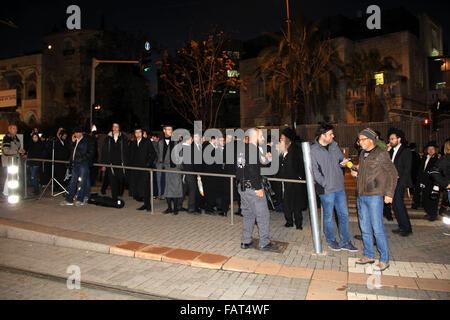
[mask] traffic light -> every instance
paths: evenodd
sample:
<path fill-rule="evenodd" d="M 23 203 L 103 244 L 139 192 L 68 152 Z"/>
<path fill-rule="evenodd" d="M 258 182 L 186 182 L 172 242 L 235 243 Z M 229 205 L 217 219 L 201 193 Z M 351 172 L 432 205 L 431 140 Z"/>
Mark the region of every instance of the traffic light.
<path fill-rule="evenodd" d="M 151 65 L 152 61 L 151 57 L 152 53 L 151 47 L 149 42 L 147 41 L 144 46 L 145 50 L 143 51 L 140 65 L 142 73 L 143 72 L 147 72 L 151 70 Z"/>
<path fill-rule="evenodd" d="M 430 119 L 426 118 L 424 120 L 424 125 L 428 126 L 427 125 L 429 124 L 429 120 Z"/>

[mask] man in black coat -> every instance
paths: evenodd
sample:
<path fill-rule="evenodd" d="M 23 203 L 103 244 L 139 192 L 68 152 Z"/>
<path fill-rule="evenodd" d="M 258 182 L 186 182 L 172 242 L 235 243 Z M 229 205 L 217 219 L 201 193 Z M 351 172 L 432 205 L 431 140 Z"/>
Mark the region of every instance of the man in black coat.
<path fill-rule="evenodd" d="M 426 218 L 430 221 L 434 221 L 437 219 L 438 203 L 438 199 L 435 200 L 430 198 L 430 196 L 434 184 L 431 178 L 429 173 L 436 165 L 439 160 L 437 150 L 438 152 L 438 145 L 433 141 L 427 144 L 425 148 L 426 154 L 422 158 L 421 165 L 419 171 L 418 182 L 419 186 L 422 190 L 422 196 L 423 206 L 425 210 L 426 214 L 425 218 Z"/>
<path fill-rule="evenodd" d="M 416 143 L 411 143 L 409 144 L 409 148 L 411 151 L 412 158 L 411 171 L 411 175 L 413 186 L 412 190 L 413 196 L 413 200 L 412 209 L 416 209 L 421 206 L 420 195 L 420 189 L 417 183 L 418 179 L 419 169 L 420 171 L 421 159 L 420 154 L 416 151 L 417 147 Z"/>
<path fill-rule="evenodd" d="M 111 133 L 110 131 L 104 140 L 102 150 L 102 164 L 122 166 L 126 166 L 128 162 L 128 157 L 129 153 L 128 146 L 128 138 L 120 131 L 120 127 L 118 123 L 113 123 Z M 122 196 L 125 182 L 125 169 L 108 167 L 102 167 L 102 171 L 105 172 L 111 186 L 112 200 L 117 201 L 118 196 Z"/>
<path fill-rule="evenodd" d="M 142 128 L 137 128 L 134 132 L 136 138 L 130 145 L 130 157 L 129 162 L 131 166 L 135 167 L 150 168 L 156 159 L 157 155 L 152 143 L 149 139 L 144 139 L 142 135 Z M 137 170 L 131 170 L 130 175 L 130 186 L 134 197 L 142 197 L 144 200 L 144 204 L 136 210 L 144 210 L 151 211 L 150 198 L 150 173 L 145 171 Z"/>
<path fill-rule="evenodd" d="M 305 179 L 305 173 L 302 150 L 300 145 L 301 144 L 295 141 L 296 135 L 295 131 L 290 128 L 286 128 L 281 134 L 279 147 L 280 149 L 280 161 L 279 176 L 280 178 L 297 180 Z M 306 210 L 307 202 L 307 198 L 306 185 L 302 183 L 294 183 L 282 182 L 283 194 L 283 209 L 286 221 L 285 227 L 293 227 L 295 221 L 296 228 L 302 230 L 302 221 L 303 223 L 302 210 Z"/>
<path fill-rule="evenodd" d="M 195 157 L 201 161 L 201 151 L 202 153 L 200 137 L 198 134 L 194 134 L 192 138 L 183 141 L 182 145 L 183 149 L 188 148 L 190 149 L 189 159 L 187 159 L 187 155 L 183 154 L 183 158 L 182 171 L 197 172 L 201 171 L 201 163 L 195 163 Z M 198 188 L 197 175 L 185 174 L 183 180 L 183 194 L 188 194 L 188 213 L 196 215 L 201 214 L 200 205 L 201 195 Z"/>
<path fill-rule="evenodd" d="M 211 215 L 217 215 L 220 211 L 215 210 L 217 198 L 220 196 L 221 186 L 219 185 L 220 181 L 217 177 L 204 175 L 201 178 L 203 184 L 203 188 L 205 197 L 205 213 Z M 215 137 L 211 137 L 210 141 L 203 143 L 203 151 L 208 147 L 208 152 L 214 160 L 216 157 L 216 153 L 221 152 L 217 150 L 218 146 Z M 205 162 L 205 158 L 203 158 L 203 163 L 202 172 L 207 173 L 220 173 L 218 164 L 214 163 L 209 164 Z"/>
<path fill-rule="evenodd" d="M 404 203 L 404 199 L 405 189 L 412 186 L 411 170 L 412 158 L 411 152 L 407 147 L 404 135 L 400 130 L 392 130 L 389 135 L 389 141 L 392 148 L 389 152 L 391 159 L 395 166 L 398 172 L 398 178 L 393 201 L 393 208 L 398 224 L 398 229 L 391 230 L 393 232 L 405 237 L 408 236 L 412 233 L 412 228 L 406 207 Z"/>
<path fill-rule="evenodd" d="M 68 134 L 61 126 L 57 131 L 54 147 L 54 159 L 57 160 L 65 161 L 69 160 L 70 154 L 70 142 L 67 138 Z M 54 163 L 54 177 L 61 185 L 66 186 L 65 180 L 67 165 L 63 163 Z M 54 187 L 56 192 L 62 190 L 57 182 Z"/>

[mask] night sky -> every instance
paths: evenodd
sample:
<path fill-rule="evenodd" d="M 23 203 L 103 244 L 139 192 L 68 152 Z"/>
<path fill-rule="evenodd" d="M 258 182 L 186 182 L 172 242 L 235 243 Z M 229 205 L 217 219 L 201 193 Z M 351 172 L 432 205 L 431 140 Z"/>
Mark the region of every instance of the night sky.
<path fill-rule="evenodd" d="M 112 1 L 48 1 L 14 0 L 2 4 L 0 20 L 12 20 L 19 28 L 13 28 L 0 23 L 0 32 L 2 43 L 0 50 L 0 58 L 10 57 L 23 53 L 38 51 L 43 48 L 42 37 L 49 32 L 55 24 L 64 24 L 67 18 L 66 9 L 69 4 L 76 4 L 80 6 L 82 15 L 81 28 L 99 28 L 102 15 L 104 15 L 106 29 L 111 29 L 116 25 L 119 29 L 135 32 L 141 30 L 149 35 L 149 40 L 158 42 L 164 47 L 171 49 L 177 48 L 192 35 L 207 31 L 212 24 L 217 24 L 227 31 L 236 31 L 235 37 L 244 40 L 253 38 L 265 31 L 278 31 L 286 16 L 286 0 L 154 0 L 140 1 L 132 0 L 116 2 Z M 341 14 L 347 16 L 355 16 L 358 10 L 365 10 L 369 4 L 378 4 L 381 10 L 403 6 L 413 13 L 425 11 L 444 27 L 444 43 L 449 43 L 450 27 L 450 1 L 422 1 L 393 0 L 389 1 L 319 0 L 290 0 L 291 17 L 301 13 L 313 18 L 319 18 Z"/>

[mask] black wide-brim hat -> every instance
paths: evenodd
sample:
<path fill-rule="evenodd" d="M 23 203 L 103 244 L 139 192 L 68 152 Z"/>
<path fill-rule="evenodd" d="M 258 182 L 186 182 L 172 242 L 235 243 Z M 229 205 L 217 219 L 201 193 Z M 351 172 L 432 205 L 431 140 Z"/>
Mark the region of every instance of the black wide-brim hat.
<path fill-rule="evenodd" d="M 289 140 L 294 141 L 296 137 L 296 132 L 291 128 L 285 128 L 282 132 L 283 135 L 286 136 Z"/>
<path fill-rule="evenodd" d="M 425 147 L 425 148 L 432 147 L 439 148 L 439 147 L 436 142 L 436 141 L 433 140 L 433 141 L 428 142 L 426 146 Z"/>

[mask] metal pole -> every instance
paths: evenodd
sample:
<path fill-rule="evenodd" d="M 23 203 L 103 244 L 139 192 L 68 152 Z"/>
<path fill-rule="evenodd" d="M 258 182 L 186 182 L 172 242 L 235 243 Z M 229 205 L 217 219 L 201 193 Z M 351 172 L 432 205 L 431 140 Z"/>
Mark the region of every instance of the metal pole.
<path fill-rule="evenodd" d="M 91 77 L 91 88 L 90 107 L 90 125 L 89 132 L 92 128 L 93 122 L 93 116 L 92 112 L 93 105 L 95 102 L 95 69 L 97 65 L 96 64 L 96 59 L 94 58 L 92 58 Z"/>
<path fill-rule="evenodd" d="M 28 188 L 27 183 L 27 159 L 25 159 L 24 164 L 24 186 L 25 188 L 24 193 L 24 197 L 26 198 L 28 197 L 27 190 L 27 186 Z"/>
<path fill-rule="evenodd" d="M 313 175 L 312 172 L 311 156 L 310 151 L 310 146 L 309 142 L 302 142 L 303 159 L 305 168 L 309 206 L 310 218 L 311 222 L 313 239 L 314 247 L 316 254 L 322 254 L 322 247 L 320 235 L 320 230 L 318 224 L 318 219 L 316 198 Z"/>
<path fill-rule="evenodd" d="M 153 197 L 153 172 L 154 171 L 150 170 L 150 200 L 151 210 L 151 214 L 154 214 L 154 210 Z"/>
<path fill-rule="evenodd" d="M 231 220 L 231 225 L 235 224 L 234 223 L 234 206 L 233 201 L 234 203 L 233 194 L 233 177 L 230 177 L 230 202 Z"/>

